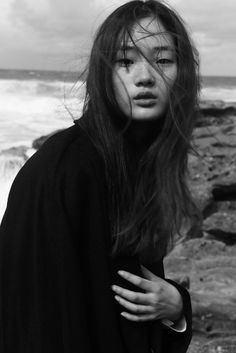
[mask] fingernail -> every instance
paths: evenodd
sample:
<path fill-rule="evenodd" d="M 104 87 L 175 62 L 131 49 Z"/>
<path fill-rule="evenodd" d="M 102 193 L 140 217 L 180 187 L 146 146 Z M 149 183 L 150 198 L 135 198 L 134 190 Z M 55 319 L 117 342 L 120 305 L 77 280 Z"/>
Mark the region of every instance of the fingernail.
<path fill-rule="evenodd" d="M 118 272 L 119 275 L 124 276 L 125 274 L 125 272 L 120 270 Z"/>

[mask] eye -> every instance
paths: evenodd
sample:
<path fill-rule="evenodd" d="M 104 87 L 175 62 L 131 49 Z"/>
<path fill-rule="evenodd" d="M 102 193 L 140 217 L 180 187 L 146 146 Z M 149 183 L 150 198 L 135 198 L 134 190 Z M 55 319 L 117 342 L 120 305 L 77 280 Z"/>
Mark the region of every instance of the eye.
<path fill-rule="evenodd" d="M 157 64 L 162 65 L 169 65 L 173 63 L 174 61 L 174 60 L 166 58 L 160 58 L 162 59 L 157 59 L 156 62 Z"/>
<path fill-rule="evenodd" d="M 133 62 L 131 59 L 125 58 L 120 58 L 122 59 L 118 59 L 116 62 L 120 65 L 119 66 L 123 67 L 127 67 L 126 68 L 130 66 Z"/>

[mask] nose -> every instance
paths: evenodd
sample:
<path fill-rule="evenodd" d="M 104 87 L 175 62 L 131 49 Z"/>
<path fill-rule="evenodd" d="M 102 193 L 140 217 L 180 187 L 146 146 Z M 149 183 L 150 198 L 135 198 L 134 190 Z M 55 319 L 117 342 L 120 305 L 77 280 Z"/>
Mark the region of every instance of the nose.
<path fill-rule="evenodd" d="M 154 69 L 155 68 L 152 68 L 151 64 L 147 62 L 143 62 L 139 64 L 136 70 L 134 79 L 135 81 L 135 85 L 138 87 L 143 86 L 147 87 L 151 87 L 155 84 Z"/>

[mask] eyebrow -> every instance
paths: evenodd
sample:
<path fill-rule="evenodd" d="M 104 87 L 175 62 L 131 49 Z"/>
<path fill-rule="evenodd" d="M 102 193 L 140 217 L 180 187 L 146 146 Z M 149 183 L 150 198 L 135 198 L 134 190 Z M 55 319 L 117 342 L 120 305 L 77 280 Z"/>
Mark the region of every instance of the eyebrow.
<path fill-rule="evenodd" d="M 156 51 L 174 51 L 174 48 L 172 46 L 164 45 L 162 46 L 157 46 L 153 47 L 153 50 Z M 119 49 L 118 51 L 124 51 L 137 50 L 137 47 L 133 45 L 134 46 L 128 45 L 122 45 Z"/>

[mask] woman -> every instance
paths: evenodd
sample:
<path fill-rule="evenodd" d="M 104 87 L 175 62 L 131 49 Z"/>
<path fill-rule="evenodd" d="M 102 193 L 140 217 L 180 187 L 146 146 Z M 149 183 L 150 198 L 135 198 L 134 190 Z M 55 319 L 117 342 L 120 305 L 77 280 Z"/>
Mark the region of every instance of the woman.
<path fill-rule="evenodd" d="M 86 83 L 87 91 L 82 118 L 75 122 L 75 126 L 53 135 L 23 167 L 14 181 L 1 227 L 0 244 L 0 307 L 1 353 L 53 352 L 114 353 L 186 352 L 191 339 L 191 302 L 187 290 L 171 280 L 164 279 L 163 260 L 173 235 L 180 230 L 183 219 L 190 216 L 194 208 L 185 182 L 186 162 L 194 120 L 198 86 L 196 58 L 186 31 L 179 17 L 164 4 L 151 0 L 144 2 L 132 1 L 121 6 L 109 16 L 98 30 L 92 49 Z"/>

